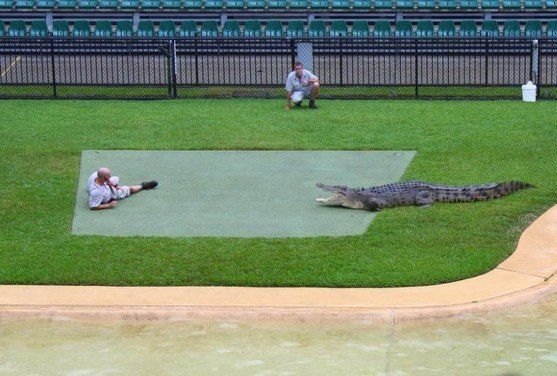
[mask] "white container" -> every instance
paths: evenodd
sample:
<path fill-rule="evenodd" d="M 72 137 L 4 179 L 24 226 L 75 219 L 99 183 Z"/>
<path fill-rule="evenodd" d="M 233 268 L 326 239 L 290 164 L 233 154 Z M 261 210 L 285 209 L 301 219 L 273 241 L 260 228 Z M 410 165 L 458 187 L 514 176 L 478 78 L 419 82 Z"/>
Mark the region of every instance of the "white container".
<path fill-rule="evenodd" d="M 523 85 L 522 86 L 522 93 L 523 101 L 528 102 L 535 102 L 536 100 L 536 85 L 534 85 L 530 80 L 527 84 Z"/>

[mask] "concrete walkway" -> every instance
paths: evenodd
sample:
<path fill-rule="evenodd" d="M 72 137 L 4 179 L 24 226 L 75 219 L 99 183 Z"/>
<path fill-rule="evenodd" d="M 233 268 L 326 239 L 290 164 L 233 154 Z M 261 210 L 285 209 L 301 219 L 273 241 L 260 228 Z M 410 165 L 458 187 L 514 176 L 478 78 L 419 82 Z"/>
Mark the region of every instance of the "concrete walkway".
<path fill-rule="evenodd" d="M 394 322 L 408 320 L 458 315 L 519 305 L 557 291 L 557 206 L 554 206 L 529 226 L 521 236 L 515 252 L 495 269 L 481 276 L 451 283 L 431 286 L 396 288 L 261 288 L 239 287 L 115 287 L 81 286 L 0 286 L 0 316 L 99 319 L 214 319 L 241 320 L 264 319 L 328 320 L 377 320 Z"/>

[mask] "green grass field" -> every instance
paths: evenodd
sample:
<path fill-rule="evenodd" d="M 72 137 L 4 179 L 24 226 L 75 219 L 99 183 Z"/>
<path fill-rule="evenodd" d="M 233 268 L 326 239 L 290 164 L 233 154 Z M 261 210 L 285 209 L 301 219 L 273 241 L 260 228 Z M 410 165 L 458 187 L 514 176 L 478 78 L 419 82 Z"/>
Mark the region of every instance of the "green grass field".
<path fill-rule="evenodd" d="M 320 101 L 318 111 L 299 109 L 286 112 L 280 100 L 83 101 L 14 101 L 1 101 L 0 110 L 0 216 L 0 284 L 190 285 L 309 286 L 401 286 L 434 284 L 462 279 L 484 273 L 493 268 L 513 251 L 519 236 L 530 222 L 557 201 L 557 135 L 555 103 L 424 101 Z M 214 149 L 257 150 L 416 150 L 417 154 L 404 177 L 448 184 L 467 184 L 518 179 L 538 185 L 537 189 L 523 191 L 500 200 L 463 204 L 440 204 L 428 209 L 405 207 L 380 212 L 369 229 L 363 236 L 277 239 L 186 238 L 121 238 L 70 235 L 80 156 L 83 149 L 184 150 Z"/>

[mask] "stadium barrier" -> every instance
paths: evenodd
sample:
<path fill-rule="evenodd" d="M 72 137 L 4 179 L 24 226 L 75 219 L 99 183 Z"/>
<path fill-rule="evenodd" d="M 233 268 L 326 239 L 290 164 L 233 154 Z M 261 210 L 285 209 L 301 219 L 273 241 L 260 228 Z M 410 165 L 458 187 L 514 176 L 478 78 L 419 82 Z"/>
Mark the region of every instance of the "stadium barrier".
<path fill-rule="evenodd" d="M 284 81 L 298 57 L 311 67 L 322 83 L 321 98 L 354 99 L 364 98 L 521 99 L 521 85 L 531 79 L 538 85 L 538 99 L 557 99 L 557 39 L 542 38 L 535 44 L 532 39 L 462 38 L 245 38 L 41 38 L 0 38 L 0 98 L 218 98 L 239 97 L 284 98 Z"/>

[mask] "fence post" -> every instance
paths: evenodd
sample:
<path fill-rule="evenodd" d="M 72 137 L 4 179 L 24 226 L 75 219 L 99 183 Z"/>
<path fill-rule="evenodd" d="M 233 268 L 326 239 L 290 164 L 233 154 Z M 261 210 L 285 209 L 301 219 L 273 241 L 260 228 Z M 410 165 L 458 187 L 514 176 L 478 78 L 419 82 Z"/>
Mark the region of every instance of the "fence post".
<path fill-rule="evenodd" d="M 339 38 L 339 42 L 340 60 L 339 66 L 340 70 L 340 86 L 343 86 L 344 81 L 343 78 L 343 53 L 342 44 L 342 40 L 343 39 Z"/>
<path fill-rule="evenodd" d="M 488 64 L 489 60 L 488 59 L 489 43 L 487 39 L 486 38 L 485 49 L 485 78 L 484 83 L 486 87 L 488 84 Z"/>
<path fill-rule="evenodd" d="M 195 66 L 195 83 L 197 87 L 199 84 L 199 73 L 198 54 L 198 41 L 197 37 L 194 36 L 194 46 Z"/>
<path fill-rule="evenodd" d="M 291 71 L 292 69 L 293 71 L 296 60 L 296 46 L 295 41 L 296 40 L 292 39 L 290 41 L 291 63 Z"/>
<path fill-rule="evenodd" d="M 537 91 L 536 95 L 539 96 L 539 79 L 538 75 L 539 61 L 539 56 L 538 39 L 532 40 L 531 48 L 530 71 L 530 79 L 537 87 Z"/>
<path fill-rule="evenodd" d="M 415 65 L 415 98 L 418 98 L 419 94 L 419 75 L 418 60 L 418 40 L 417 37 L 414 41 Z"/>
<path fill-rule="evenodd" d="M 52 84 L 53 90 L 53 96 L 57 98 L 57 90 L 56 73 L 55 66 L 54 47 L 53 40 L 54 39 L 50 38 L 50 45 L 51 65 Z"/>
<path fill-rule="evenodd" d="M 172 91 L 172 98 L 177 98 L 177 61 L 176 44 L 176 40 L 172 38 L 170 48 L 171 46 L 170 53 L 172 73 L 171 75 Z"/>

